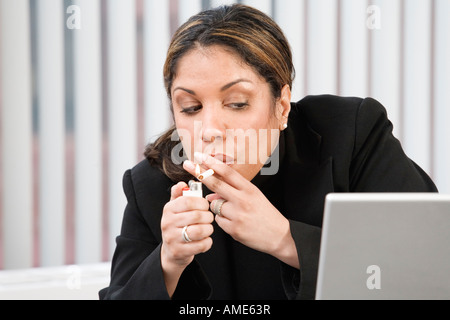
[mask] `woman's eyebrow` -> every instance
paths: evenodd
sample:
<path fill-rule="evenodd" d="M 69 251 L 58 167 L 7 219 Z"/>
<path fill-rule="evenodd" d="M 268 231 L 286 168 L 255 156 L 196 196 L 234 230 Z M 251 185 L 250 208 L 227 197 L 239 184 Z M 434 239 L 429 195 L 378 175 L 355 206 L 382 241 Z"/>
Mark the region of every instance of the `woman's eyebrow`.
<path fill-rule="evenodd" d="M 220 90 L 222 92 L 226 90 L 239 83 L 244 82 L 253 83 L 252 81 L 245 79 L 238 79 L 234 81 L 227 84 L 223 86 Z M 178 90 L 182 90 L 192 95 L 196 95 L 195 91 L 182 87 L 177 87 L 172 91 L 174 92 Z"/>
<path fill-rule="evenodd" d="M 222 92 L 226 90 L 239 83 L 244 82 L 252 83 L 252 81 L 245 79 L 238 79 L 234 81 L 228 84 L 227 84 L 220 89 L 221 92 L 222 90 Z"/>
<path fill-rule="evenodd" d="M 172 91 L 174 92 L 178 90 L 182 90 L 192 95 L 196 95 L 194 91 L 186 88 L 181 87 L 177 87 Z"/>

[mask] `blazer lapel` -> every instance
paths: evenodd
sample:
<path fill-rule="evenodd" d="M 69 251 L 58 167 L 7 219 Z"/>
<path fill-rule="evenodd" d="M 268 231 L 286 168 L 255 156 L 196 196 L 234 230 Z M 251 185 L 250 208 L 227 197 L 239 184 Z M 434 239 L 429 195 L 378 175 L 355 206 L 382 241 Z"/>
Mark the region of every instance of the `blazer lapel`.
<path fill-rule="evenodd" d="M 284 165 L 285 167 L 283 171 L 285 216 L 290 219 L 321 227 L 322 223 L 325 196 L 329 193 L 334 191 L 332 171 L 332 166 L 333 160 L 331 156 L 321 160 L 321 136 L 306 124 L 297 129 L 286 130 L 285 136 L 285 154 Z"/>

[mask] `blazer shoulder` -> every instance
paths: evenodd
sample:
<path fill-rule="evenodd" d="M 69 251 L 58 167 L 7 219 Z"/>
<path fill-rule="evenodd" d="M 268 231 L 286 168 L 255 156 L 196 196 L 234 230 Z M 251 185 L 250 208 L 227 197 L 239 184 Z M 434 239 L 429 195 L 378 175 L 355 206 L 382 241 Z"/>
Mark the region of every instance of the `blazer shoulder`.
<path fill-rule="evenodd" d="M 294 113 L 302 114 L 308 117 L 332 118 L 347 113 L 355 113 L 364 99 L 357 97 L 344 97 L 332 95 L 310 95 L 293 104 L 293 108 Z"/>
<path fill-rule="evenodd" d="M 123 186 L 126 193 L 132 188 L 138 203 L 147 202 L 151 199 L 163 199 L 170 195 L 170 188 L 172 187 L 173 183 L 161 170 L 151 165 L 147 159 L 143 159 L 131 169 L 125 172 Z"/>
<path fill-rule="evenodd" d="M 306 107 L 307 106 L 313 107 L 323 105 L 344 105 L 355 104 L 359 104 L 365 99 L 361 97 L 351 96 L 342 96 L 327 94 L 320 95 L 308 95 L 303 98 L 296 103 L 300 104 Z"/>
<path fill-rule="evenodd" d="M 332 128 L 340 128 L 347 127 L 354 125 L 359 121 L 365 121 L 364 117 L 360 117 L 361 114 L 379 115 L 386 118 L 386 109 L 376 100 L 369 97 L 365 98 L 357 97 L 344 97 L 333 95 L 310 95 L 305 97 L 301 100 L 291 105 L 292 118 L 303 118 L 312 128 L 318 132 L 326 131 Z"/>

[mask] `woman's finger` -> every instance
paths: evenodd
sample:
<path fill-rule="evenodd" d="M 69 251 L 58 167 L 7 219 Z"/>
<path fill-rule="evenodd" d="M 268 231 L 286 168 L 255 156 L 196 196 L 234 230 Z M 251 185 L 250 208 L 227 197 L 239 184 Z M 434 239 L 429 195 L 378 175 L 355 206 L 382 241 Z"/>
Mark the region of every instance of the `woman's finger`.
<path fill-rule="evenodd" d="M 202 224 L 210 224 L 214 221 L 214 217 L 212 213 L 209 211 L 204 211 L 194 210 L 196 211 L 191 211 L 187 212 L 179 213 L 174 216 L 175 222 L 174 220 L 174 225 L 179 228 L 187 225 Z"/>
<path fill-rule="evenodd" d="M 206 237 L 198 241 L 186 242 L 182 239 L 182 229 L 179 229 L 177 235 L 176 244 L 168 245 L 167 242 L 163 243 L 164 252 L 167 252 L 170 257 L 175 260 L 182 261 L 189 260 L 187 261 L 192 261 L 192 257 L 200 253 L 204 253 L 210 249 L 212 245 L 212 237 Z M 187 231 L 190 232 L 190 230 Z"/>
<path fill-rule="evenodd" d="M 171 188 L 171 196 L 170 201 L 174 200 L 182 195 L 182 191 L 184 187 L 187 187 L 187 184 L 184 182 L 179 182 Z"/>
<path fill-rule="evenodd" d="M 230 210 L 227 211 L 227 206 L 229 208 L 230 204 L 225 200 L 221 198 L 217 199 L 215 199 L 211 201 L 210 208 L 213 213 L 217 216 L 231 220 L 233 218 L 233 214 Z"/>
<path fill-rule="evenodd" d="M 196 161 L 197 161 L 207 168 L 211 169 L 222 178 L 222 180 L 229 184 L 231 186 L 239 190 L 243 190 L 247 188 L 250 182 L 235 170 L 221 161 L 206 154 L 195 152 L 194 156 Z"/>
<path fill-rule="evenodd" d="M 183 236 L 183 230 L 184 230 L 185 234 L 192 242 L 195 241 L 200 241 L 212 235 L 214 229 L 212 224 L 195 224 L 193 225 L 187 225 L 186 229 L 182 228 L 179 228 L 180 232 L 180 239 L 184 242 L 188 243 L 190 242 L 186 242 Z"/>
<path fill-rule="evenodd" d="M 208 195 L 204 198 L 210 202 L 215 201 L 213 200 L 221 199 L 221 196 L 217 194 L 213 193 Z"/>
<path fill-rule="evenodd" d="M 209 207 L 209 204 L 207 200 L 203 198 L 197 197 L 180 196 L 177 198 L 169 202 L 170 210 L 175 213 L 179 213 L 196 210 L 205 211 L 207 211 Z"/>
<path fill-rule="evenodd" d="M 222 177 L 219 178 L 216 174 L 208 177 L 202 180 L 202 184 L 203 183 L 212 191 L 217 193 L 225 198 L 227 197 L 236 195 L 239 191 L 222 180 Z M 183 164 L 184 169 L 194 176 L 196 176 L 195 169 L 195 164 L 189 160 L 186 160 Z"/>

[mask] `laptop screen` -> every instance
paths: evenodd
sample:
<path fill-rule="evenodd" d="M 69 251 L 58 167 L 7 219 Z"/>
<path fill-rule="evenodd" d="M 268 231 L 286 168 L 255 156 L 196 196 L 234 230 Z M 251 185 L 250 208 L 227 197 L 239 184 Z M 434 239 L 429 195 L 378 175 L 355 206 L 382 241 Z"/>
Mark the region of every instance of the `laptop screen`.
<path fill-rule="evenodd" d="M 450 299 L 450 195 L 431 193 L 339 193 L 326 196 L 319 264 L 316 299 Z"/>

